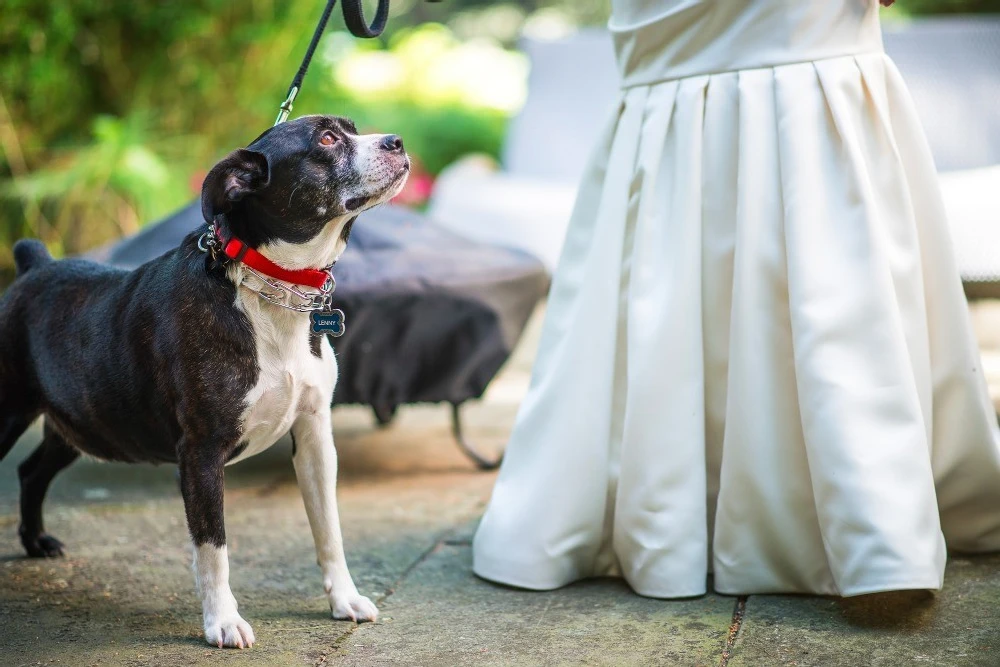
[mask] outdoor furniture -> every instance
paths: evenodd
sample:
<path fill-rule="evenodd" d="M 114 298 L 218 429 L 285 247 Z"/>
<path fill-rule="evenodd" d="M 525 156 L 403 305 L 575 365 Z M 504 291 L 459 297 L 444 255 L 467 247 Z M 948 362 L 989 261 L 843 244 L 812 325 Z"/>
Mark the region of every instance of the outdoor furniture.
<path fill-rule="evenodd" d="M 941 175 L 942 190 L 952 229 L 956 255 L 968 298 L 1000 298 L 1000 16 L 937 18 L 884 27 L 884 45 L 898 66 L 910 89 Z"/>
<path fill-rule="evenodd" d="M 481 469 L 493 468 L 500 462 L 483 457 L 465 440 L 460 411 L 462 403 L 482 396 L 486 388 L 511 353 L 532 311 L 548 289 L 548 277 L 540 262 L 525 253 L 472 242 L 443 229 L 417 213 L 390 204 L 364 213 L 353 229 L 348 247 L 334 269 L 337 285 L 332 304 L 346 313 L 346 333 L 332 340 L 338 359 L 339 377 L 333 404 L 370 404 L 379 423 L 388 425 L 400 404 L 445 402 L 452 406 L 453 433 L 458 443 Z M 94 258 L 125 268 L 133 268 L 177 246 L 188 233 L 206 225 L 197 201 L 162 221 L 152 223 L 137 234 L 95 254 Z"/>
<path fill-rule="evenodd" d="M 555 268 L 581 173 L 591 146 L 604 127 L 618 96 L 618 77 L 609 34 L 596 28 L 553 41 L 526 39 L 521 43 L 532 64 L 528 100 L 519 117 L 511 125 L 500 170 L 475 160 L 464 160 L 445 171 L 438 180 L 429 208 L 434 217 L 452 230 L 478 241 L 521 248 L 538 256 L 551 271 Z M 941 185 L 950 220 L 961 277 L 969 298 L 1000 298 L 1000 17 L 931 18 L 884 26 L 885 49 L 896 62 L 913 95 L 941 175 Z"/>

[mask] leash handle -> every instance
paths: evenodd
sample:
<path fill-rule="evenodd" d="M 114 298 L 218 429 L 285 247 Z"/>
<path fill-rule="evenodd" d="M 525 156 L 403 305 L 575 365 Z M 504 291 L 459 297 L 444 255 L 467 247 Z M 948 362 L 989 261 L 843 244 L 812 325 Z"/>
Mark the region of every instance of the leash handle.
<path fill-rule="evenodd" d="M 366 22 L 361 0 L 342 0 L 342 7 L 346 26 L 351 33 L 357 37 L 368 38 L 378 37 L 383 31 L 388 18 L 389 8 L 389 0 L 379 0 L 374 19 L 370 25 Z"/>
<path fill-rule="evenodd" d="M 274 126 L 286 121 L 292 110 L 293 104 L 299 92 L 315 51 L 326 28 L 336 0 L 328 0 L 300 66 L 290 85 L 285 101 L 279 106 L 279 111 Z M 370 26 L 365 20 L 361 0 L 342 0 L 345 24 L 350 32 L 358 38 L 373 38 L 379 36 L 385 28 L 389 11 L 389 0 L 379 0 L 375 16 Z"/>

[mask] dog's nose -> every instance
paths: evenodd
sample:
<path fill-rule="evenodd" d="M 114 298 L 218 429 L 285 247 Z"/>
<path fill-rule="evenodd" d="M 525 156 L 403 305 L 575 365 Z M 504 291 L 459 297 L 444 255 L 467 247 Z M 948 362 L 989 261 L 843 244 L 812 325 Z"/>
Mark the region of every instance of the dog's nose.
<path fill-rule="evenodd" d="M 380 141 L 380 147 L 384 150 L 395 152 L 403 152 L 403 143 L 400 137 L 396 135 L 387 135 Z"/>

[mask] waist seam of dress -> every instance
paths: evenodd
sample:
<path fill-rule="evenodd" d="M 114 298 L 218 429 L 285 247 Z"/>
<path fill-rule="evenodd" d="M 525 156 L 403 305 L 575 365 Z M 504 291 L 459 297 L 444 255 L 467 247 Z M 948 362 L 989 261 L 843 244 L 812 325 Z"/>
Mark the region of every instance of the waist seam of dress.
<path fill-rule="evenodd" d="M 634 88 L 647 87 L 680 80 L 694 78 L 727 74 L 735 72 L 753 71 L 771 69 L 788 66 L 800 65 L 847 58 L 853 58 L 870 55 L 885 55 L 884 49 L 875 49 L 868 51 L 855 51 L 837 55 L 827 56 L 819 58 L 812 58 L 772 64 L 743 67 L 737 67 L 684 74 L 673 76 L 667 76 L 646 81 L 642 81 L 619 86 L 621 91 L 627 91 Z"/>

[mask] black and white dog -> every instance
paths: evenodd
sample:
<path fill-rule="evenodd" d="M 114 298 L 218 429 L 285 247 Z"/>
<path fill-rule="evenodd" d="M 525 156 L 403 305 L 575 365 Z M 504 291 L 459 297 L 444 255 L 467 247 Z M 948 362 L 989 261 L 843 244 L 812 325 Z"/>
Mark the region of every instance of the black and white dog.
<path fill-rule="evenodd" d="M 308 116 L 276 126 L 213 166 L 202 187 L 202 210 L 213 231 L 191 234 L 175 249 L 129 273 L 81 260 L 53 261 L 39 241 L 19 241 L 14 248 L 18 277 L 0 300 L 0 459 L 37 416 L 45 416 L 42 444 L 21 465 L 20 538 L 31 557 L 61 556 L 63 544 L 43 531 L 41 505 L 52 478 L 82 453 L 114 462 L 177 462 L 202 602 L 205 638 L 215 646 L 245 647 L 256 641 L 251 626 L 239 615 L 230 584 L 223 511 L 224 466 L 264 450 L 291 430 L 294 466 L 314 537 L 319 563 L 334 618 L 373 622 L 378 609 L 357 591 L 345 562 L 335 491 L 337 466 L 329 414 L 338 368 L 327 336 L 313 332 L 309 313 L 292 311 L 328 294 L 333 280 L 313 293 L 299 286 L 320 275 L 319 287 L 344 248 L 358 213 L 391 198 L 402 189 L 411 165 L 398 136 L 358 134 L 351 120 L 328 116 Z"/>

